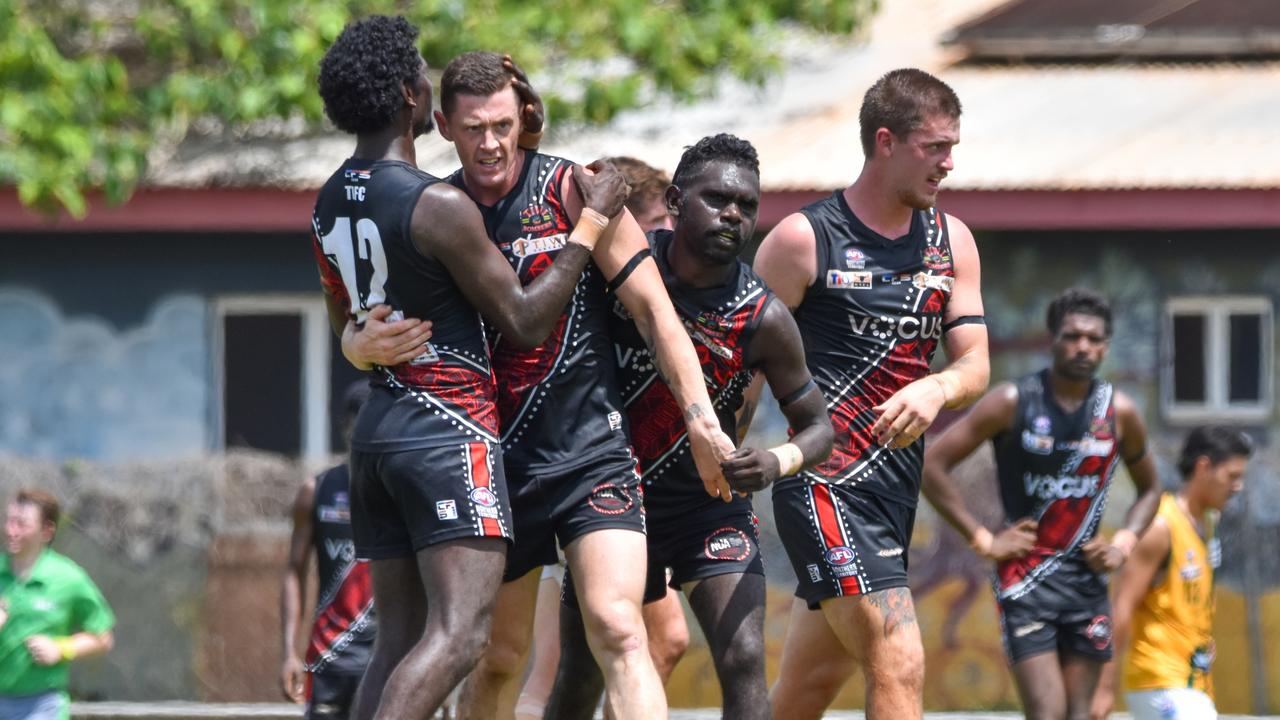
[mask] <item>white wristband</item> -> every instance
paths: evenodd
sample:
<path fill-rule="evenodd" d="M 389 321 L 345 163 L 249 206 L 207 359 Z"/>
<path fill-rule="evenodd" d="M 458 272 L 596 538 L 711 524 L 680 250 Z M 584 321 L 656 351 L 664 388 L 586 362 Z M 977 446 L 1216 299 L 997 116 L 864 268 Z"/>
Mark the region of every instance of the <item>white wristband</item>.
<path fill-rule="evenodd" d="M 803 454 L 799 448 L 794 443 L 786 443 L 767 450 L 778 458 L 780 471 L 780 477 L 784 477 L 793 475 L 800 470 L 804 462 Z"/>

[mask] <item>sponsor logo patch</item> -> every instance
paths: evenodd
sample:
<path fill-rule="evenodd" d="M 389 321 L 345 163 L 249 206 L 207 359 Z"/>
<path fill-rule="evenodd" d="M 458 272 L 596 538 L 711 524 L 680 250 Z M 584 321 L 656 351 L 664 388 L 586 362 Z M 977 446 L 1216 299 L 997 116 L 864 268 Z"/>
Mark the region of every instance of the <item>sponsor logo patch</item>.
<path fill-rule="evenodd" d="M 1036 434 L 1045 435 L 1052 434 L 1052 424 L 1050 418 L 1044 415 L 1040 415 L 1035 418 L 1032 423 L 1033 430 Z"/>
<path fill-rule="evenodd" d="M 436 501 L 437 516 L 441 520 L 453 520 L 458 518 L 456 503 L 453 499 Z"/>
<path fill-rule="evenodd" d="M 947 293 L 951 293 L 954 283 L 954 277 L 928 274 L 928 273 L 921 272 L 916 274 L 910 279 L 914 286 L 919 289 L 935 289 Z"/>
<path fill-rule="evenodd" d="M 1101 477 L 1097 475 L 1071 476 L 1064 476 L 1040 475 L 1027 473 L 1023 475 L 1024 483 L 1024 489 L 1027 496 L 1043 500 L 1082 498 L 1094 496 L 1101 484 Z"/>
<path fill-rule="evenodd" d="M 349 523 L 350 519 L 350 511 L 348 506 L 344 503 L 336 503 L 333 505 L 322 505 L 317 507 L 317 513 L 318 517 L 322 522 L 337 523 Z"/>
<path fill-rule="evenodd" d="M 707 557 L 714 560 L 739 561 L 747 559 L 752 554 L 752 545 L 746 534 L 737 528 L 727 527 L 716 530 L 707 536 L 704 542 L 704 552 Z"/>
<path fill-rule="evenodd" d="M 811 582 L 821 582 L 822 578 L 820 569 L 817 564 L 808 564 L 807 567 L 808 574 Z"/>
<path fill-rule="evenodd" d="M 1095 648 L 1102 651 L 1111 645 L 1112 637 L 1112 629 L 1110 617 L 1104 615 L 1100 615 L 1095 617 L 1092 622 L 1082 631 L 1086 638 L 1091 641 Z"/>
<path fill-rule="evenodd" d="M 1036 621 L 1016 628 L 1013 632 L 1013 636 L 1016 638 L 1022 638 L 1045 627 L 1045 623 Z"/>
<path fill-rule="evenodd" d="M 477 487 L 472 490 L 469 495 L 472 502 L 481 507 L 486 508 L 492 508 L 497 506 L 498 502 L 497 496 L 487 487 Z"/>
<path fill-rule="evenodd" d="M 1092 456 L 1105 457 L 1111 454 L 1115 444 L 1114 439 L 1108 439 L 1104 440 L 1095 438 L 1086 437 L 1079 442 L 1078 449 L 1080 453 L 1086 456 Z"/>
<path fill-rule="evenodd" d="M 620 412 L 616 411 L 612 411 L 607 416 L 609 428 L 612 432 L 620 429 L 622 425 L 622 417 Z"/>
<path fill-rule="evenodd" d="M 1038 434 L 1023 430 L 1021 437 L 1023 448 L 1029 452 L 1043 455 L 1047 455 L 1053 453 L 1054 443 L 1054 438 L 1050 435 Z"/>
<path fill-rule="evenodd" d="M 896 547 L 894 548 L 882 549 L 877 552 L 877 556 L 884 558 L 896 557 L 902 555 L 905 550 L 901 547 Z"/>
<path fill-rule="evenodd" d="M 866 258 L 864 253 L 857 249 L 850 248 L 845 251 L 845 256 L 846 268 L 856 270 L 864 269 L 866 264 Z"/>
<path fill-rule="evenodd" d="M 511 251 L 514 256 L 522 258 L 532 255 L 560 250 L 566 245 L 568 235 L 563 232 L 545 237 L 531 237 L 519 238 L 511 243 Z"/>
<path fill-rule="evenodd" d="M 494 507 L 476 506 L 476 514 L 481 517 L 498 520 L 499 513 L 498 508 Z"/>
<path fill-rule="evenodd" d="M 930 339 L 939 339 L 942 334 L 942 318 L 935 316 L 920 316 L 908 315 L 899 317 L 883 316 L 875 317 L 849 314 L 851 328 L 857 336 L 870 335 L 881 340 L 886 340 L 896 335 L 901 340 Z"/>
<path fill-rule="evenodd" d="M 872 273 L 868 271 L 849 271 L 831 270 L 827 272 L 826 282 L 828 288 L 837 289 L 872 289 Z"/>
<path fill-rule="evenodd" d="M 610 484 L 606 483 L 595 487 L 588 498 L 588 505 L 597 512 L 607 515 L 620 515 L 630 510 L 634 503 L 630 494 L 623 489 Z"/>
<path fill-rule="evenodd" d="M 854 562 L 855 558 L 855 554 L 851 548 L 842 545 L 833 547 L 827 550 L 825 555 L 825 559 L 828 564 L 833 567 L 844 567 Z"/>

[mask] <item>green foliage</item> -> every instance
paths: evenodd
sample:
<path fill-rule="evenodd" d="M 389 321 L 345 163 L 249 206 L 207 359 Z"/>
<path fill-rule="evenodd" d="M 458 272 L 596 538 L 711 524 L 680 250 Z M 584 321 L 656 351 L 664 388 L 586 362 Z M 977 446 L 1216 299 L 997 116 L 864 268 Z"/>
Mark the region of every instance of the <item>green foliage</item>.
<path fill-rule="evenodd" d="M 125 200 L 144 174 L 149 149 L 182 138 L 193 119 L 212 116 L 231 126 L 272 118 L 322 119 L 322 106 L 315 89 L 318 62 L 347 21 L 370 13 L 404 13 L 421 28 L 423 54 L 437 70 L 458 53 L 478 48 L 508 52 L 530 72 L 551 70 L 571 79 L 572 98 L 540 87 L 556 121 L 600 122 L 661 92 L 686 100 L 714 90 L 714 78 L 723 71 L 759 83 L 780 66 L 773 48 L 782 23 L 795 23 L 825 32 L 847 33 L 873 9 L 872 0 L 398 0 L 0 0 L 0 183 L 16 185 L 22 203 L 49 211 L 62 207 L 79 216 L 85 211 L 84 191 L 98 188 L 113 202 Z"/>

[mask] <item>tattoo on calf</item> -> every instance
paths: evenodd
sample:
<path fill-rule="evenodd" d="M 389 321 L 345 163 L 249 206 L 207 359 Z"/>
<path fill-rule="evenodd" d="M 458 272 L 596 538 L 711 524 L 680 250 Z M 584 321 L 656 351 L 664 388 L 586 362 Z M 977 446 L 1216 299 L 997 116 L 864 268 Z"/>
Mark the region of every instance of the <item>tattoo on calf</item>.
<path fill-rule="evenodd" d="M 865 596 L 868 602 L 879 610 L 884 619 L 883 633 L 886 638 L 899 628 L 906 627 L 917 623 L 910 589 L 902 587 L 871 593 Z"/>

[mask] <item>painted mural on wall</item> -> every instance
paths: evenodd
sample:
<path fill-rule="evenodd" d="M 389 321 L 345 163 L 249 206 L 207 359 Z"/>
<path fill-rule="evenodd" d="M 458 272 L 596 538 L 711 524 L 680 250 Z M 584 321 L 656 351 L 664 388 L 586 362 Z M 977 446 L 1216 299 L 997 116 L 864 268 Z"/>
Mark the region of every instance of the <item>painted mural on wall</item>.
<path fill-rule="evenodd" d="M 121 329 L 93 316 L 66 316 L 46 294 L 25 288 L 0 287 L 0 432 L 0 451 L 29 457 L 116 460 L 141 457 L 158 458 L 187 456 L 205 451 L 209 373 L 208 326 L 205 301 L 194 295 L 173 295 L 158 299 L 140 326 Z"/>

